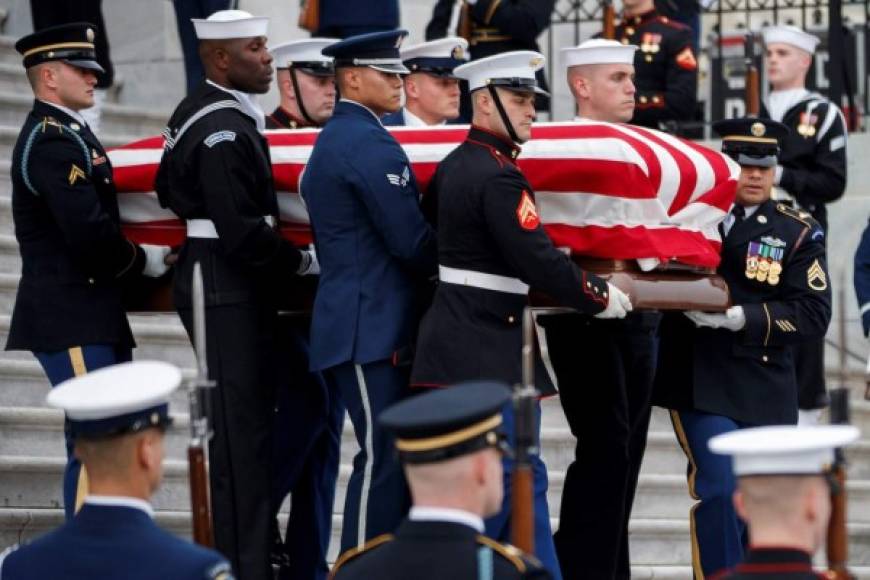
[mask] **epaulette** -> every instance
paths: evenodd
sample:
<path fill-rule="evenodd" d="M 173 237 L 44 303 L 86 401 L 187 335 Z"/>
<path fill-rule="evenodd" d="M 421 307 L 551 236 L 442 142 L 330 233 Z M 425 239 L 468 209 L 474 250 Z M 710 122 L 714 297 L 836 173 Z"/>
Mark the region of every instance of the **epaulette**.
<path fill-rule="evenodd" d="M 42 133 L 45 133 L 50 126 L 57 129 L 58 133 L 63 133 L 63 125 L 52 116 L 45 116 L 39 124 Z"/>
<path fill-rule="evenodd" d="M 818 225 L 810 213 L 803 210 L 796 209 L 782 203 L 778 203 L 776 206 L 777 211 L 801 223 L 805 226 L 812 229 Z"/>
<path fill-rule="evenodd" d="M 383 534 L 368 541 L 361 546 L 349 549 L 339 556 L 335 563 L 329 577 L 332 580 L 340 567 L 364 553 L 391 541 L 395 538 L 393 534 Z"/>
<path fill-rule="evenodd" d="M 522 573 L 526 572 L 527 568 L 526 559 L 530 558 L 517 547 L 507 544 L 502 544 L 488 537 L 481 535 L 477 535 L 476 539 L 478 543 L 488 547 L 509 561 L 518 571 Z"/>

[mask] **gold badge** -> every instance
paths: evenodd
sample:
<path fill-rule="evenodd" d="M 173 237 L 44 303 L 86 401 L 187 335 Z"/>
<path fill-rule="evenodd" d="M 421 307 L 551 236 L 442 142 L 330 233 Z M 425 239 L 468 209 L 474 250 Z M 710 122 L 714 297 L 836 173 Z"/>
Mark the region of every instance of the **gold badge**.
<path fill-rule="evenodd" d="M 452 54 L 453 58 L 459 60 L 465 60 L 465 51 L 461 45 L 458 45 L 453 48 Z"/>
<path fill-rule="evenodd" d="M 529 66 L 533 68 L 536 68 L 540 66 L 544 61 L 545 60 L 541 57 L 533 57 L 529 62 Z"/>
<path fill-rule="evenodd" d="M 95 38 L 95 34 L 93 29 L 87 27 L 86 32 L 86 37 L 88 42 L 93 42 Z"/>
<path fill-rule="evenodd" d="M 772 273 L 770 274 L 769 275 L 768 280 L 767 280 L 770 285 L 775 286 L 780 282 L 780 277 Z"/>
<path fill-rule="evenodd" d="M 822 291 L 826 290 L 828 286 L 824 269 L 822 268 L 818 259 L 816 259 L 807 271 L 808 286 L 812 289 L 818 291 Z"/>
<path fill-rule="evenodd" d="M 750 130 L 753 136 L 757 137 L 761 137 L 765 134 L 766 130 L 765 126 L 762 122 L 757 122 L 752 124 Z"/>
<path fill-rule="evenodd" d="M 69 184 L 72 185 L 80 178 L 83 180 L 87 177 L 83 170 L 76 165 L 72 164 L 68 177 Z"/>
<path fill-rule="evenodd" d="M 758 270 L 758 255 L 751 255 L 747 256 L 746 263 L 745 275 L 749 280 L 754 279 Z"/>

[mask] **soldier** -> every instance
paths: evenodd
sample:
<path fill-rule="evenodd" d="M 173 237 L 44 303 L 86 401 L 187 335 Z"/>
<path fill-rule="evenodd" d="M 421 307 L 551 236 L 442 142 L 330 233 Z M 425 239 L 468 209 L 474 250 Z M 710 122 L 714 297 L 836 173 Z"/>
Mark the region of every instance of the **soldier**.
<path fill-rule="evenodd" d="M 386 115 L 382 120 L 384 126 L 411 126 L 422 127 L 443 124 L 458 118 L 460 103 L 459 79 L 453 76 L 453 68 L 466 62 L 467 40 L 455 37 L 450 37 L 403 48 L 400 52 L 404 65 L 412 72 L 403 78 L 405 98 L 405 106 L 397 112 Z"/>
<path fill-rule="evenodd" d="M 512 385 L 521 382 L 522 321 L 530 286 L 543 292 L 559 303 L 602 318 L 624 317 L 631 306 L 627 296 L 614 286 L 574 265 L 568 257 L 553 246 L 541 223 L 531 186 L 516 165 L 521 143 L 530 139 L 537 85 L 534 73 L 543 66 L 544 56 L 530 51 L 517 51 L 475 61 L 457 68 L 454 74 L 469 81 L 474 110 L 473 125 L 465 141 L 439 164 L 427 194 L 437 200 L 439 283 L 433 303 L 422 321 L 411 384 L 426 387 L 444 386 L 467 380 L 498 380 Z M 555 578 L 559 578 L 559 566 L 553 545 L 546 499 L 547 473 L 542 459 L 534 455 L 536 555 Z M 507 539 L 510 500 L 508 487 L 502 511 L 487 522 L 487 535 L 498 540 Z M 541 364 L 537 382 L 543 394 L 554 394 Z M 507 410 L 505 428 L 510 438 L 513 434 L 513 415 Z"/>
<path fill-rule="evenodd" d="M 545 331 L 548 353 L 560 386 L 560 401 L 577 442 L 574 461 L 567 469 L 563 487 L 559 529 L 553 536 L 564 576 L 570 578 L 630 578 L 628 526 L 640 469 L 644 453 L 651 409 L 651 397 L 656 364 L 657 332 L 662 313 L 655 311 L 631 312 L 624 320 L 596 320 L 577 314 L 560 314 L 541 317 L 540 322 Z M 567 70 L 567 80 L 578 108 L 580 123 L 623 123 L 631 120 L 635 107 L 635 88 L 632 81 L 636 47 L 610 40 L 594 39 L 562 51 Z"/>
<path fill-rule="evenodd" d="M 418 187 L 405 152 L 379 121 L 384 114 L 398 110 L 401 103 L 401 75 L 408 72 L 401 62 L 399 47 L 407 32 L 400 30 L 356 36 L 323 49 L 323 54 L 334 58 L 338 89 L 342 96 L 333 116 L 318 137 L 301 182 L 322 267 L 312 318 L 311 370 L 321 371 L 330 387 L 338 391 L 349 414 L 360 449 L 347 487 L 341 545 L 342 551 L 364 544 L 368 539 L 393 530 L 403 518 L 408 508 L 407 488 L 392 447 L 392 438 L 373 422 L 383 409 L 407 395 L 412 341 L 416 327 L 417 278 L 424 280 L 435 273 L 435 237 L 420 211 Z"/>
<path fill-rule="evenodd" d="M 188 334 L 192 335 L 192 271 L 196 262 L 202 263 L 206 304 L 206 326 L 213 340 L 209 339 L 207 356 L 210 375 L 218 384 L 212 396 L 214 435 L 209 449 L 211 489 L 216 547 L 229 558 L 239 576 L 248 579 L 273 578 L 268 554 L 272 539 L 272 424 L 276 390 L 282 381 L 277 366 L 281 359 L 275 344 L 278 300 L 297 275 L 316 273 L 316 259 L 310 251 L 297 249 L 274 229 L 278 210 L 267 143 L 262 134 L 266 118 L 250 93 L 266 93 L 271 82 L 272 60 L 266 48 L 267 19 L 254 17 L 243 11 L 219 11 L 205 20 L 194 20 L 207 80 L 178 106 L 167 125 L 165 150 L 155 182 L 160 201 L 187 222 L 187 238 L 181 250 L 174 285 L 174 301 Z"/>
<path fill-rule="evenodd" d="M 332 531 L 332 517 L 344 413 L 336 391 L 331 391 L 319 373 L 309 371 L 309 340 L 311 317 L 306 311 L 290 310 L 281 313 L 278 325 L 284 370 L 280 375 L 285 379 L 278 392 L 275 417 L 275 503 L 276 518 L 272 559 L 280 569 L 279 578 L 325 578 L 328 572 L 327 553 Z M 273 113 L 266 117 L 266 127 L 289 129 L 321 126 L 332 116 L 336 97 L 333 60 L 322 55 L 321 50 L 337 40 L 313 38 L 280 44 L 270 51 L 276 64 L 280 103 Z M 285 538 L 281 540 L 277 522 L 277 511 L 288 494 L 292 494 Z"/>
<path fill-rule="evenodd" d="M 761 115 L 786 124 L 791 131 L 781 145 L 782 150 L 774 177 L 775 193 L 785 203 L 791 197 L 798 211 L 811 214 L 825 232 L 828 226 L 826 204 L 839 199 L 845 191 L 847 174 L 847 130 L 843 115 L 835 104 L 818 94 L 809 92 L 805 87 L 807 74 L 819 39 L 794 26 L 776 26 L 763 29 L 767 55 L 767 72 L 772 88 Z M 802 424 L 817 423 L 823 407 L 828 405 L 824 375 L 824 336 L 815 341 L 809 341 L 795 347 L 799 393 L 800 420 Z"/>
<path fill-rule="evenodd" d="M 12 163 L 12 211 L 22 264 L 22 274 L 11 319 L 6 350 L 31 350 L 53 386 L 71 377 L 112 364 L 130 360 L 135 344 L 122 301 L 122 292 L 142 281 L 141 276 L 158 277 L 167 272 L 168 247 L 133 243 L 122 234 L 111 164 L 104 149 L 78 111 L 93 105 L 93 92 L 100 66 L 96 61 L 94 43 L 98 31 L 88 23 L 75 23 L 44 29 L 21 39 L 16 43 L 36 100 L 14 147 Z M 72 440 L 67 433 L 66 447 L 69 461 L 64 476 L 64 511 L 69 519 L 87 492 L 87 478 L 72 452 Z"/>
<path fill-rule="evenodd" d="M 748 580 L 754 578 L 769 578 L 779 580 L 804 580 L 829 578 L 830 576 L 813 572 L 813 556 L 825 543 L 831 509 L 831 467 L 834 463 L 834 449 L 848 445 L 858 439 L 859 431 L 855 426 L 831 425 L 833 426 L 752 428 L 716 436 L 710 440 L 709 447 L 713 453 L 731 456 L 738 487 L 733 499 L 736 511 L 747 524 L 751 548 L 741 563 L 720 578 L 724 580 Z"/>
<path fill-rule="evenodd" d="M 749 118 L 718 121 L 713 127 L 723 139 L 722 150 L 742 166 L 734 205 L 722 225 L 722 259 L 717 272 L 728 282 L 733 306 L 723 313 L 687 312 L 685 317 L 666 318 L 662 324 L 658 371 L 655 377 L 660 401 L 670 408 L 675 433 L 688 459 L 689 494 L 700 501 L 690 511 L 694 568 L 697 579 L 737 564 L 742 558 L 744 525 L 735 512 L 731 500 L 735 484 L 729 461 L 710 452 L 706 444 L 715 435 L 753 426 L 793 424 L 797 422 L 797 383 L 790 345 L 825 335 L 831 316 L 831 300 L 822 230 L 816 221 L 770 198 L 780 141 L 787 135 L 788 128 L 774 121 Z"/>
<path fill-rule="evenodd" d="M 182 381 L 180 369 L 166 363 L 153 361 L 138 361 L 115 365 L 66 381 L 51 392 L 47 399 L 48 405 L 65 410 L 75 442 L 75 452 L 90 474 L 90 492 L 76 516 L 55 530 L 27 545 L 11 548 L 0 556 L 0 579 L 5 580 L 84 580 L 102 578 L 189 580 L 232 580 L 233 575 L 229 565 L 221 555 L 178 538 L 158 527 L 153 520 L 154 512 L 149 500 L 159 487 L 163 470 L 165 431 L 173 423 L 168 410 L 169 397 Z"/>
<path fill-rule="evenodd" d="M 380 423 L 396 435 L 396 444 L 413 497 L 413 505 L 407 517 L 393 534 L 386 534 L 373 539 L 361 548 L 352 549 L 341 556 L 336 563 L 332 577 L 336 580 L 368 579 L 425 580 L 488 578 L 495 580 L 551 577 L 534 558 L 511 546 L 498 543 L 484 535 L 484 517 L 495 515 L 501 509 L 503 493 L 502 455 L 507 449 L 501 429 L 502 417 L 501 410 L 510 397 L 510 390 L 501 383 L 482 381 L 434 391 L 393 405 L 380 416 Z"/>
<path fill-rule="evenodd" d="M 636 92 L 635 96 L 636 104 L 632 124 L 648 127 L 672 130 L 674 123 L 693 120 L 697 103 L 697 64 L 693 47 L 693 34 L 689 27 L 660 15 L 655 9 L 654 0 L 624 0 L 623 5 L 623 16 L 615 31 L 615 38 L 623 44 L 639 46 L 634 58 Z"/>
<path fill-rule="evenodd" d="M 293 41 L 275 46 L 270 52 L 276 65 L 277 72 L 276 76 L 280 99 L 278 106 L 266 119 L 266 128 L 271 129 L 294 129 L 308 127 L 321 127 L 332 115 L 336 101 L 335 75 L 332 59 L 323 56 L 320 50 L 339 40 L 326 38 L 313 38 L 304 40 Z"/>
<path fill-rule="evenodd" d="M 468 34 L 471 60 L 475 60 L 510 51 L 528 50 L 540 52 L 536 39 L 549 27 L 556 0 L 463 0 L 460 14 L 458 35 Z M 446 37 L 456 0 L 438 0 L 433 10 L 433 15 L 425 30 L 426 41 Z M 549 110 L 549 94 L 539 93 L 536 99 L 536 110 Z M 539 88 L 546 92 L 547 84 L 543 69 L 539 69 L 536 74 Z"/>

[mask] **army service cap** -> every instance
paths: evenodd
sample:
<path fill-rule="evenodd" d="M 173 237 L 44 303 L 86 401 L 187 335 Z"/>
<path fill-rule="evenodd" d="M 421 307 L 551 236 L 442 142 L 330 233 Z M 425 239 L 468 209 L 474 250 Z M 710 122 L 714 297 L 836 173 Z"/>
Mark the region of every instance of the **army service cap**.
<path fill-rule="evenodd" d="M 23 65 L 26 69 L 49 61 L 62 61 L 79 68 L 96 71 L 101 73 L 105 72 L 102 66 L 97 62 L 94 41 L 97 34 L 97 27 L 89 23 L 79 22 L 50 27 L 37 31 L 18 40 L 15 45 L 16 51 L 23 56 Z"/>
<path fill-rule="evenodd" d="M 478 451 L 488 447 L 499 448 L 503 447 L 503 437 L 500 431 L 503 405 L 510 399 L 511 391 L 505 384 L 491 381 L 479 381 L 458 384 L 454 386 L 439 389 L 401 401 L 385 410 L 379 417 L 380 424 L 395 435 L 397 448 L 404 463 L 416 464 L 438 462 Z"/>
<path fill-rule="evenodd" d="M 719 120 L 713 124 L 713 129 L 722 139 L 722 152 L 729 156 L 742 166 L 771 167 L 776 166 L 781 142 L 789 133 L 788 127 L 776 121 L 752 117 Z"/>

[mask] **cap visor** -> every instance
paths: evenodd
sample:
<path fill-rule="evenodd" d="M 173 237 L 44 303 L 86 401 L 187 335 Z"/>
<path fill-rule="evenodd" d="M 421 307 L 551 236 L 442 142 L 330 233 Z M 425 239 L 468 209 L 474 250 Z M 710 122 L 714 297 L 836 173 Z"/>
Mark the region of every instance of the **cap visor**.
<path fill-rule="evenodd" d="M 101 65 L 95 61 L 91 60 L 70 60 L 64 59 L 63 63 L 64 62 L 70 65 L 78 68 L 92 70 L 101 73 L 105 73 L 105 71 Z"/>
<path fill-rule="evenodd" d="M 742 166 L 759 167 L 766 168 L 775 167 L 777 164 L 777 157 L 775 156 L 754 157 L 742 153 L 738 155 L 737 163 Z"/>
<path fill-rule="evenodd" d="M 378 71 L 390 74 L 409 74 L 412 72 L 406 67 L 402 64 L 380 64 L 378 65 L 366 65 L 371 68 Z"/>

